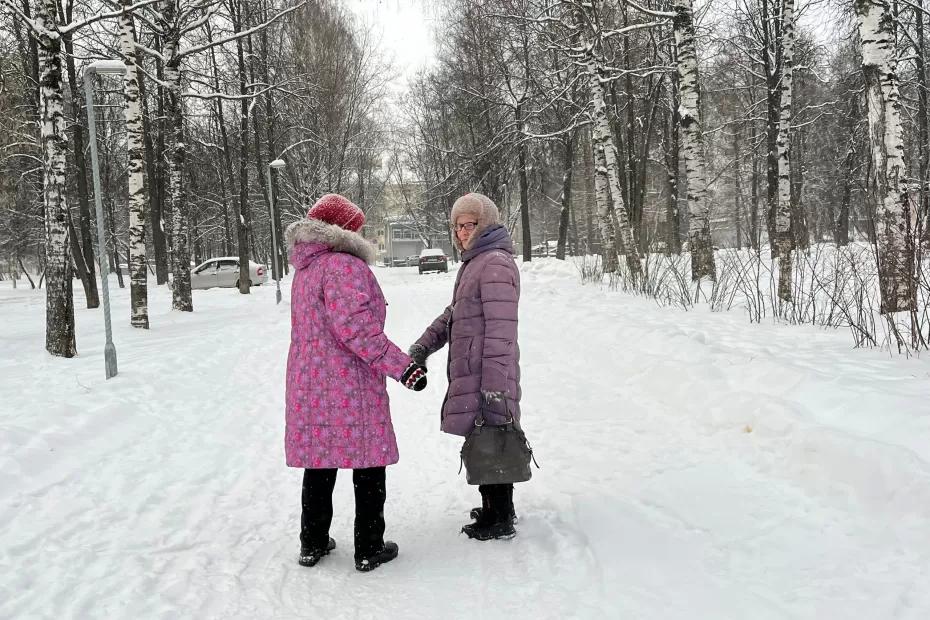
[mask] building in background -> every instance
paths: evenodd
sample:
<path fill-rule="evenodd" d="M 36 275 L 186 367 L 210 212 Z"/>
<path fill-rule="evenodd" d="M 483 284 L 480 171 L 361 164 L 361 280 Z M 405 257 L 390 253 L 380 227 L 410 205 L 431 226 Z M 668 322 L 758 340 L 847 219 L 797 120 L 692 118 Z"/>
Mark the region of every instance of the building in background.
<path fill-rule="evenodd" d="M 423 232 L 412 217 L 405 216 L 385 218 L 383 234 L 384 246 L 382 256 L 384 266 L 413 266 L 417 265 L 411 258 L 419 256 L 420 252 L 427 247 L 443 249 L 447 257 L 452 258 L 453 254 L 448 234 L 437 231 Z"/>

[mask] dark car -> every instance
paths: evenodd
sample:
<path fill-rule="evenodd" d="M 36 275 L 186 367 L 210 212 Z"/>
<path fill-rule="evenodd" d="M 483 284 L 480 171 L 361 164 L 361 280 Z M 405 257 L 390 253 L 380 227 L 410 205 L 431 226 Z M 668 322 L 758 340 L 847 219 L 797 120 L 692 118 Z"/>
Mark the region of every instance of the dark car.
<path fill-rule="evenodd" d="M 428 271 L 437 271 L 445 273 L 448 271 L 448 259 L 444 252 L 441 248 L 427 248 L 420 253 L 418 265 L 420 275 Z"/>

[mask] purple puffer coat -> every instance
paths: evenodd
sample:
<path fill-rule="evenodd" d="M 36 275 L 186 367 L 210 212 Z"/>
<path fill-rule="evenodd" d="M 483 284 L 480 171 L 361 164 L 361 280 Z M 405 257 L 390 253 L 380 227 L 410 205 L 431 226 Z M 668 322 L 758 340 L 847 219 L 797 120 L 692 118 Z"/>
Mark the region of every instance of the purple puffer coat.
<path fill-rule="evenodd" d="M 478 413 L 482 409 L 489 425 L 504 424 L 511 417 L 520 420 L 520 384 L 519 349 L 517 342 L 518 304 L 520 289 L 519 271 L 512 256 L 513 244 L 506 229 L 496 224 L 481 233 L 472 248 L 463 253 L 463 263 L 457 276 L 452 303 L 426 330 L 417 341 L 430 355 L 449 343 L 447 372 L 449 383 L 441 414 L 441 430 L 465 437 L 473 427 Z M 486 404 L 482 392 L 504 394 L 503 400 Z"/>
<path fill-rule="evenodd" d="M 285 447 L 287 466 L 306 468 L 364 468 L 384 466 L 398 462 L 398 451 L 390 414 L 385 375 L 398 379 L 411 361 L 383 333 L 386 311 L 385 298 L 366 261 L 373 258 L 374 248 L 358 234 L 315 220 L 304 220 L 287 227 L 287 239 L 291 249 L 291 261 L 297 270 L 292 285 L 292 334 L 287 366 Z"/>

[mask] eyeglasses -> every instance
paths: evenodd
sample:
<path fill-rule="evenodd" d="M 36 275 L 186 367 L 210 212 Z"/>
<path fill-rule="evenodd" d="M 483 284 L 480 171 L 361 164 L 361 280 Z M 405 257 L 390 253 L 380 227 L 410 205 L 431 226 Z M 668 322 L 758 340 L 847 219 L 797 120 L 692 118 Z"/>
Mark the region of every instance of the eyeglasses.
<path fill-rule="evenodd" d="M 456 232 L 463 230 L 470 232 L 474 231 L 478 223 L 476 222 L 467 222 L 462 224 L 455 224 L 453 227 Z"/>

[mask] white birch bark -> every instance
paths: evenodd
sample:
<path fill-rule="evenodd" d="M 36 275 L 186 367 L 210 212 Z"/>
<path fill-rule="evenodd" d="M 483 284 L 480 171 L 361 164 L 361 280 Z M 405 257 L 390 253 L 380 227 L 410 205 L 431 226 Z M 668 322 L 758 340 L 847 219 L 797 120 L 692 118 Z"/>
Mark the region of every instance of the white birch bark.
<path fill-rule="evenodd" d="M 794 0 L 783 0 L 782 15 L 782 61 L 780 110 L 777 140 L 778 182 L 778 201 L 775 216 L 775 227 L 779 266 L 778 296 L 785 301 L 792 301 L 792 251 L 791 222 L 792 204 L 790 155 L 793 84 L 793 59 L 795 32 Z"/>
<path fill-rule="evenodd" d="M 642 273 L 642 265 L 626 208 L 623 202 L 620 183 L 618 156 L 611 132 L 603 86 L 600 80 L 600 71 L 592 46 L 589 42 L 581 19 L 576 18 L 576 26 L 582 29 L 581 44 L 585 51 L 584 64 L 589 80 L 590 93 L 592 98 L 592 143 L 595 156 L 596 180 L 601 174 L 605 175 L 610 197 L 606 197 L 598 190 L 598 197 L 607 199 L 608 213 L 615 226 L 615 243 L 614 250 L 618 254 L 624 254 L 632 276 L 637 279 Z M 602 166 L 604 171 L 598 173 Z"/>
<path fill-rule="evenodd" d="M 147 207 L 147 197 L 144 190 L 144 177 L 145 171 L 142 112 L 140 97 L 132 13 L 126 10 L 132 4 L 132 0 L 120 0 L 123 11 L 120 17 L 120 47 L 127 70 L 124 76 L 125 113 L 128 149 L 129 239 L 129 260 L 131 303 L 131 323 L 133 327 L 148 329 L 149 325 L 147 306 L 147 281 L 145 231 Z"/>
<path fill-rule="evenodd" d="M 188 241 L 188 224 L 186 198 L 186 190 L 182 176 L 186 158 L 186 147 L 183 130 L 184 119 L 180 65 L 180 37 L 177 22 L 178 0 L 161 0 L 160 5 L 162 27 L 165 34 L 163 54 L 166 60 L 164 67 L 164 80 L 167 84 L 165 112 L 168 123 L 168 133 L 169 184 L 168 201 L 170 206 L 172 222 L 170 227 L 169 242 L 170 263 L 173 274 L 172 294 L 172 305 L 175 310 L 193 311 L 190 275 L 190 251 Z"/>
<path fill-rule="evenodd" d="M 875 205 L 875 227 L 881 295 L 881 313 L 916 310 L 915 278 L 910 216 L 905 175 L 903 132 L 895 50 L 894 18 L 891 5 L 887 0 L 855 0 L 861 46 L 862 63 L 865 80 L 872 162 L 872 182 Z"/>
<path fill-rule="evenodd" d="M 689 239 L 693 281 L 704 277 L 715 278 L 715 261 L 710 231 L 705 149 L 703 140 L 700 105 L 700 89 L 694 32 L 694 25 L 692 0 L 674 0 L 674 31 L 677 49 L 677 66 L 679 78 L 679 110 L 681 146 L 687 179 L 687 201 L 689 212 Z"/>
<path fill-rule="evenodd" d="M 61 36 L 58 30 L 57 3 L 53 0 L 42 0 L 36 3 L 35 21 L 40 33 L 38 37 L 40 106 L 40 132 L 43 152 L 44 182 L 46 278 L 46 349 L 54 356 L 73 357 L 76 353 L 71 265 L 69 258 L 69 243 L 68 210 L 65 197 L 66 147 L 66 128 L 63 103 L 63 84 L 61 50 Z"/>
<path fill-rule="evenodd" d="M 591 143 L 594 165 L 595 201 L 598 228 L 602 242 L 602 256 L 604 261 L 603 268 L 604 273 L 612 273 L 617 270 L 618 262 L 618 254 L 616 250 L 615 233 L 610 212 L 610 192 L 606 166 L 602 164 L 602 157 L 598 150 L 598 144 L 592 139 Z"/>

